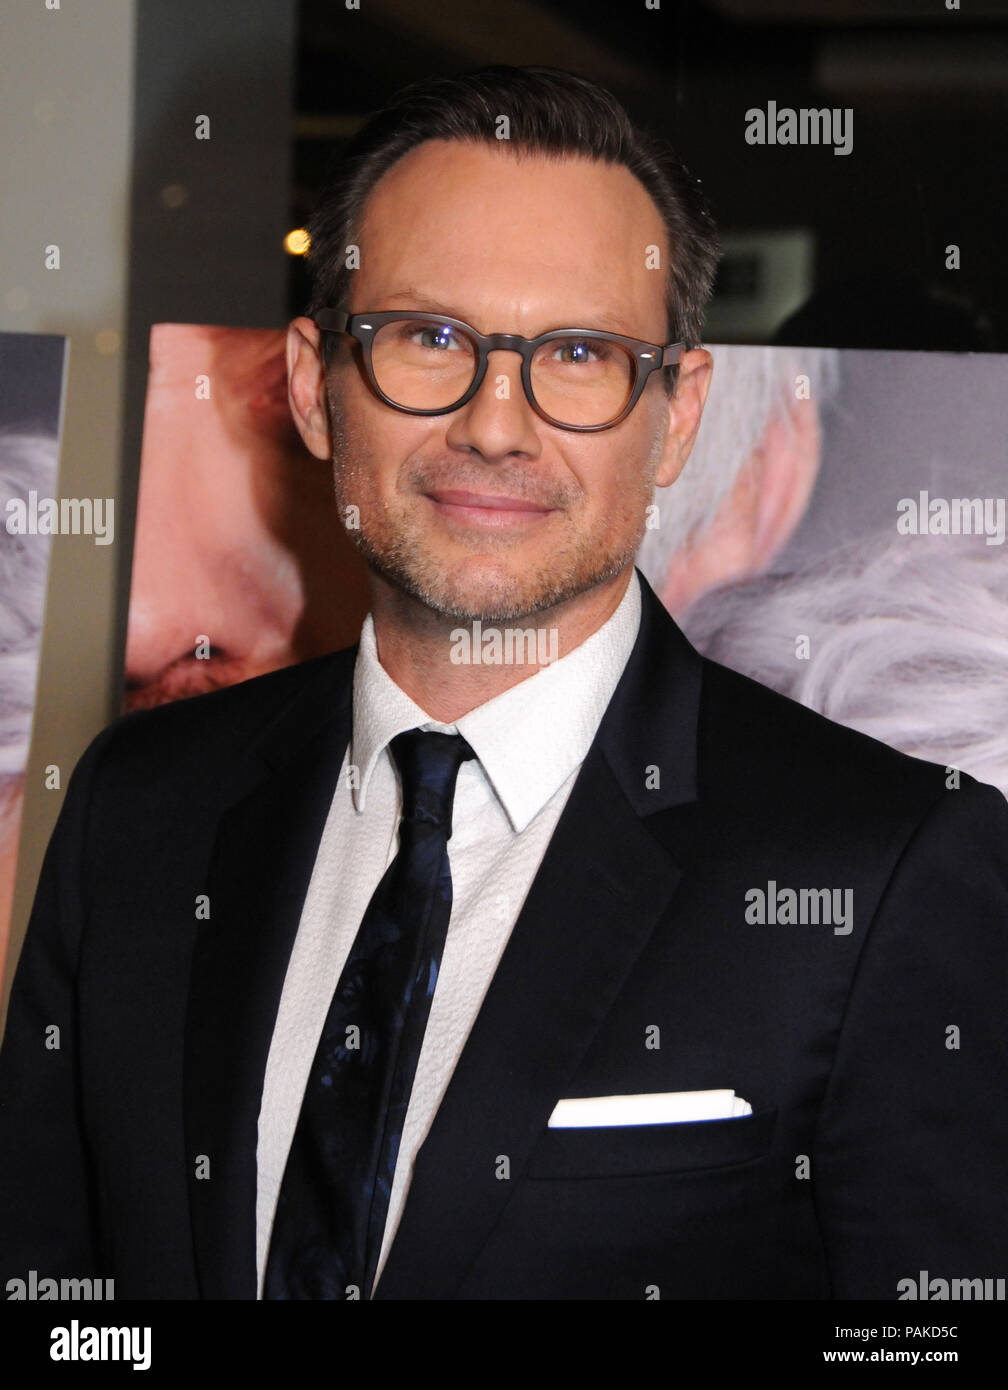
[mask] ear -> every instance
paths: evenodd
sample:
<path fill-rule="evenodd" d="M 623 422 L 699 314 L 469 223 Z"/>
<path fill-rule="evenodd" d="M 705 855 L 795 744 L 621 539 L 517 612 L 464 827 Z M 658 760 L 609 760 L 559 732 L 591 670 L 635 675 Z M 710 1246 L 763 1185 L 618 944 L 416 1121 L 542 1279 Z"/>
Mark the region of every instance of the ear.
<path fill-rule="evenodd" d="M 290 410 L 296 426 L 306 446 L 318 459 L 331 459 L 331 440 L 326 409 L 325 370 L 321 355 L 321 331 L 313 320 L 303 316 L 294 319 L 288 327 L 286 342 L 286 356 Z"/>
<path fill-rule="evenodd" d="M 685 547 L 674 555 L 660 586 L 660 597 L 674 617 L 683 614 L 692 602 L 712 588 L 752 577 L 767 569 L 788 542 L 807 509 L 820 466 L 821 436 L 817 404 L 811 400 L 795 400 L 782 410 L 775 411 L 707 530 L 690 538 Z"/>
<path fill-rule="evenodd" d="M 680 358 L 675 393 L 668 400 L 669 427 L 666 436 L 664 449 L 655 479 L 657 485 L 663 487 L 671 485 L 678 477 L 690 454 L 698 431 L 712 376 L 713 358 L 708 351 L 698 348 L 683 353 Z"/>

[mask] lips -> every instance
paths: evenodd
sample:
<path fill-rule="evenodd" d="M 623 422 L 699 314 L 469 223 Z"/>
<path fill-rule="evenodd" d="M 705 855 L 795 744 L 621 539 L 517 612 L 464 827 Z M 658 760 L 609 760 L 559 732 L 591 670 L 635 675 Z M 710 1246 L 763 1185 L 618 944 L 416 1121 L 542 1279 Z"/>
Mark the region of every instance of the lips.
<path fill-rule="evenodd" d="M 521 498 L 452 489 L 454 490 L 440 490 L 427 494 L 431 500 L 443 505 L 457 507 L 483 509 L 490 511 L 507 511 L 545 513 L 552 510 L 550 507 Z"/>

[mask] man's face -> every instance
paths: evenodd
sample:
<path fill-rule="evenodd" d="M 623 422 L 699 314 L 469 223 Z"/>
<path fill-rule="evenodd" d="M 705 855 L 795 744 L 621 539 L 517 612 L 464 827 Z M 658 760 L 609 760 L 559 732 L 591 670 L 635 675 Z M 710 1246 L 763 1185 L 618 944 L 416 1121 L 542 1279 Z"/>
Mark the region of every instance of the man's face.
<path fill-rule="evenodd" d="M 678 474 L 699 419 L 696 384 L 684 408 L 670 401 L 656 372 L 630 416 L 611 429 L 585 435 L 550 425 L 533 410 L 522 390 L 518 353 L 494 351 L 478 394 L 464 407 L 446 415 L 419 418 L 392 409 L 371 392 L 344 337 L 329 373 L 332 437 L 324 446 L 300 425 L 310 448 L 331 447 L 339 512 L 358 507 L 361 527 L 348 533 L 380 576 L 450 618 L 510 619 L 544 610 L 621 573 L 635 556 L 655 482 L 666 486 Z M 422 310 L 459 318 L 482 333 L 513 333 L 531 337 L 559 327 L 599 328 L 663 344 L 667 340 L 664 299 L 667 247 L 662 217 L 641 184 L 624 167 L 580 159 L 516 158 L 507 148 L 431 140 L 412 151 L 384 176 L 368 199 L 360 238 L 361 268 L 353 277 L 349 311 Z M 648 268 L 647 247 L 660 247 L 661 268 Z"/>

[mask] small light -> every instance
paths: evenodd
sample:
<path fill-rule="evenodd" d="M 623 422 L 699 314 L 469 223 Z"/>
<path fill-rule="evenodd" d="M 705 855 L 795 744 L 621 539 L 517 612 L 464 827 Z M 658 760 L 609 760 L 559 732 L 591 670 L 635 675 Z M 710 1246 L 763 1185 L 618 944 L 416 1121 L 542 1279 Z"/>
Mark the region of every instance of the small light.
<path fill-rule="evenodd" d="M 308 250 L 310 243 L 310 238 L 306 230 L 302 228 L 297 228 L 287 233 L 283 243 L 285 251 L 292 255 L 304 255 Z"/>
<path fill-rule="evenodd" d="M 188 201 L 189 191 L 183 184 L 168 184 L 160 190 L 160 199 L 164 207 L 173 210 L 181 207 Z"/>

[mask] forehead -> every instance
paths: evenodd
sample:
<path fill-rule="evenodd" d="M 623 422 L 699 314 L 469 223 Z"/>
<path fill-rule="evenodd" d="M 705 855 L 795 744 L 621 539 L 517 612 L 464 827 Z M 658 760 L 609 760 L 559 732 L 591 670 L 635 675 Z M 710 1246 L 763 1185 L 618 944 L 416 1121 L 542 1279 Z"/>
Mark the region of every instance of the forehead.
<path fill-rule="evenodd" d="M 625 331 L 640 335 L 663 330 L 667 240 L 660 212 L 643 185 L 624 166 L 587 159 L 531 155 L 500 145 L 429 141 L 413 149 L 384 175 L 366 201 L 360 232 L 361 264 L 352 290 L 354 307 L 378 310 L 406 286 L 440 302 L 444 310 L 467 307 L 474 326 L 485 331 L 536 331 L 531 320 L 567 309 L 568 313 L 603 312 L 626 319 Z M 515 329 L 499 321 L 501 312 L 514 314 Z M 482 312 L 496 318 L 492 324 L 475 322 Z"/>

